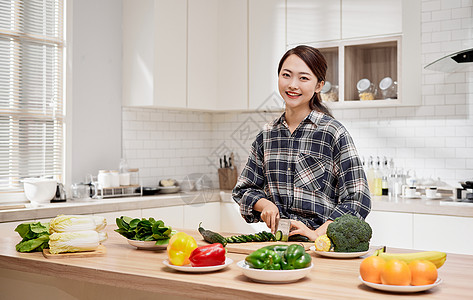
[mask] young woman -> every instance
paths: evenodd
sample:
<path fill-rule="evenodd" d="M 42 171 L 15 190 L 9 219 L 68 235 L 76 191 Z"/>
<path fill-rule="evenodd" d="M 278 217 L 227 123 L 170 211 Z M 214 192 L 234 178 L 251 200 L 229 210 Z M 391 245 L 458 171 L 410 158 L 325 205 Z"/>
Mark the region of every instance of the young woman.
<path fill-rule="evenodd" d="M 279 92 L 285 102 L 285 111 L 280 117 L 264 127 L 253 142 L 247 164 L 243 170 L 233 191 L 233 198 L 240 206 L 240 211 L 246 222 L 255 222 L 264 221 L 273 233 L 280 218 L 291 219 L 291 235 L 300 234 L 314 240 L 319 236 L 325 234 L 328 224 L 341 215 L 352 214 L 362 219 L 367 216 L 371 208 L 370 193 L 363 168 L 351 137 L 343 125 L 333 118 L 327 108 L 322 104 L 319 93 L 324 84 L 327 67 L 326 60 L 317 49 L 307 46 L 298 46 L 286 52 L 280 61 L 278 68 L 278 82 Z"/>

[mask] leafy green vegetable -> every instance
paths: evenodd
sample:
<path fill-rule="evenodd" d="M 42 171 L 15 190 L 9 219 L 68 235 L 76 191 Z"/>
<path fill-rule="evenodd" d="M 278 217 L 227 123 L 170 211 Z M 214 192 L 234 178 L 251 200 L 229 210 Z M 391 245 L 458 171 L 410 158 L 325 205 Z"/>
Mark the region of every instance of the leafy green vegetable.
<path fill-rule="evenodd" d="M 156 241 L 156 245 L 162 245 L 167 244 L 171 236 L 175 233 L 170 226 L 166 226 L 162 220 L 156 220 L 151 217 L 149 219 L 143 218 L 142 219 L 136 218 L 134 219 L 126 216 L 122 216 L 116 219 L 116 223 L 118 227 L 115 231 L 128 239 L 144 241 Z"/>
<path fill-rule="evenodd" d="M 46 248 L 48 248 L 49 236 L 49 223 L 31 222 L 23 223 L 18 225 L 15 230 L 22 237 L 22 241 L 16 245 L 16 250 L 20 252 L 30 252 L 41 251 Z"/>

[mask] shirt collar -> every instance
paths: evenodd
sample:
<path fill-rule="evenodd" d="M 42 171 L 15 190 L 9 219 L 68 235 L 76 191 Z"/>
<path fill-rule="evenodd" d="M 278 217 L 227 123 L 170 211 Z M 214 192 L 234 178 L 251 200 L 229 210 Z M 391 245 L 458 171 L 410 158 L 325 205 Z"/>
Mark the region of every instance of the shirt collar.
<path fill-rule="evenodd" d="M 306 117 L 302 122 L 304 122 L 307 120 L 311 122 L 315 125 L 323 118 L 324 114 L 315 110 L 312 110 Z M 284 124 L 286 122 L 285 115 L 285 111 L 280 117 L 275 120 L 274 125 L 280 124 Z"/>

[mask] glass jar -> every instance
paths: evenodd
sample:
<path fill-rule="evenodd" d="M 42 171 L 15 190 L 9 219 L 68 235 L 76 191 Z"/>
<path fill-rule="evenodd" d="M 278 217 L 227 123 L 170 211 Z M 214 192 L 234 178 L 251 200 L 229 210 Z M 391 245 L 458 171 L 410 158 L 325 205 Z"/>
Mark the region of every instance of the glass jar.
<path fill-rule="evenodd" d="M 99 170 L 98 176 L 97 177 L 98 183 L 101 188 L 108 188 L 112 187 L 112 180 L 111 176 L 110 171 L 106 170 Z"/>
<path fill-rule="evenodd" d="M 90 189 L 89 185 L 82 183 L 75 183 L 71 185 L 72 198 L 75 199 L 82 199 L 89 198 L 90 196 Z"/>
<path fill-rule="evenodd" d="M 325 81 L 325 83 L 321 91 L 320 90 L 320 94 L 322 101 L 329 102 L 334 102 L 338 101 L 338 85 L 332 85 L 329 81 Z"/>
<path fill-rule="evenodd" d="M 120 185 L 120 179 L 119 172 L 116 170 L 112 170 L 110 171 L 111 179 L 111 186 L 114 187 L 119 187 Z"/>
<path fill-rule="evenodd" d="M 360 80 L 359 80 L 356 86 L 358 91 L 359 97 L 359 99 L 363 101 L 366 100 L 373 100 L 375 99 L 376 91 L 376 86 L 368 79 L 364 78 Z"/>
<path fill-rule="evenodd" d="M 138 168 L 131 168 L 133 169 L 129 169 L 128 171 L 130 175 L 130 185 L 140 185 L 139 170 Z"/>
<path fill-rule="evenodd" d="M 395 81 L 390 77 L 385 77 L 380 81 L 379 86 L 381 95 L 383 99 L 397 99 L 397 82 Z"/>

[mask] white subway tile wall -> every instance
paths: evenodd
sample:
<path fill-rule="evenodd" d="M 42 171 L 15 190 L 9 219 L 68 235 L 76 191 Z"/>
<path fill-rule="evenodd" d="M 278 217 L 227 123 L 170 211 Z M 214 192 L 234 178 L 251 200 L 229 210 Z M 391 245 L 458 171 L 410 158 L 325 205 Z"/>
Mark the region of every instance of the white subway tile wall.
<path fill-rule="evenodd" d="M 334 114 L 349 130 L 357 146 L 360 156 L 367 156 L 393 157 L 396 166 L 406 169 L 415 169 L 418 177 L 440 179 L 454 186 L 458 181 L 473 177 L 473 67 L 451 73 L 422 70 L 422 105 L 415 107 L 355 109 L 334 110 Z M 198 174 L 206 174 L 218 187 L 217 170 L 219 157 L 234 151 L 237 168 L 240 172 L 246 162 L 249 149 L 254 137 L 265 123 L 277 117 L 277 113 L 254 112 L 250 113 L 214 113 L 164 110 L 141 108 L 123 108 L 123 151 L 130 166 L 139 167 L 143 185 L 155 185 L 161 178 L 175 178 L 179 180 Z M 422 66 L 453 52 L 473 47 L 473 0 L 423 0 L 422 5 Z"/>

